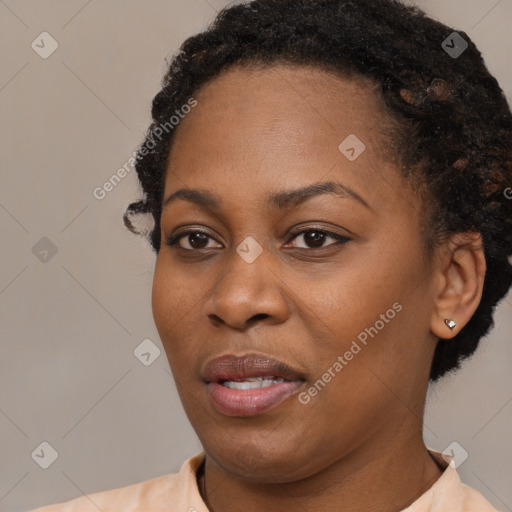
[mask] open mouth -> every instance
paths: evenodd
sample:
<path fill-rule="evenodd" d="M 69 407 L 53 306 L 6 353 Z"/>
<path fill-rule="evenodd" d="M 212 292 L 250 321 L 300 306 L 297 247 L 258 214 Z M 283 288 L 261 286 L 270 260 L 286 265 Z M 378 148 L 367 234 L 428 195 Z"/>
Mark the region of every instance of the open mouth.
<path fill-rule="evenodd" d="M 223 415 L 240 417 L 260 415 L 280 405 L 297 392 L 305 382 L 303 379 L 297 380 L 287 380 L 282 377 L 268 376 L 259 376 L 228 380 L 222 379 L 218 381 L 207 383 L 208 398 L 215 409 Z"/>
<path fill-rule="evenodd" d="M 206 363 L 201 373 L 202 378 L 206 385 L 210 402 L 217 411 L 226 416 L 251 416 L 261 414 L 270 410 L 281 404 L 304 384 L 305 380 L 302 374 L 285 363 L 263 354 L 250 353 L 241 356 L 229 354 L 213 359 Z"/>
<path fill-rule="evenodd" d="M 258 389 L 263 388 L 269 387 L 273 385 L 283 383 L 286 379 L 281 377 L 265 376 L 266 377 L 261 376 L 259 377 L 254 377 L 242 379 L 232 380 L 221 380 L 218 382 L 222 385 L 231 389 L 240 390 Z"/>

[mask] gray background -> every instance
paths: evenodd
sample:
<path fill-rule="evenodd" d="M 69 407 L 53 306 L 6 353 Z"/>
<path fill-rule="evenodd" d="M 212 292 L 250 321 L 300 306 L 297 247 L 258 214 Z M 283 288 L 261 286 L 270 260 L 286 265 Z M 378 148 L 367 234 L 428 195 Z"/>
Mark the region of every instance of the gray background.
<path fill-rule="evenodd" d="M 0 144 L 1 165 L 0 218 L 2 249 L 0 276 L 0 320 L 2 356 L 0 360 L 0 511 L 17 512 L 103 490 L 127 485 L 178 470 L 182 462 L 202 449 L 181 407 L 151 314 L 150 295 L 155 257 L 145 241 L 129 234 L 121 222 L 126 204 L 140 196 L 134 170 L 100 201 L 91 193 L 125 164 L 139 143 L 150 121 L 150 103 L 166 67 L 164 57 L 170 57 L 185 38 L 204 28 L 226 1 L 218 0 L 0 0 L 0 37 L 3 50 L 0 74 L 0 105 L 3 128 Z M 510 295 L 497 309 L 497 326 L 463 370 L 430 388 L 424 434 L 428 445 L 440 451 L 456 440 L 470 455 L 459 469 L 463 481 L 481 491 L 500 511 L 512 510 L 512 347 L 510 343 L 512 299 Z M 511 36 L 512 0 L 432 0 L 415 2 L 433 16 L 468 33 L 479 46 L 490 70 L 512 98 Z M 144 366 L 133 354 L 135 347 L 149 337 L 163 352 L 150 366 Z M 48 59 L 42 59 L 30 46 L 43 30 L 50 33 L 60 46 Z M 58 451 L 58 459 L 47 469 L 42 469 L 30 455 L 45 440 Z M 56 254 L 33 253 L 32 248 L 45 236 L 58 248 Z"/>

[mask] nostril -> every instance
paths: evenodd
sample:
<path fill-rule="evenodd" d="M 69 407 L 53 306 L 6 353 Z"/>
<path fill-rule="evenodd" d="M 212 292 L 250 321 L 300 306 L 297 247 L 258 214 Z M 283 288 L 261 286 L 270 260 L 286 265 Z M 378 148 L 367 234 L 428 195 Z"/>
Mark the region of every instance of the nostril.
<path fill-rule="evenodd" d="M 220 317 L 215 314 L 211 314 L 209 315 L 208 316 L 209 320 L 215 325 L 218 325 L 224 323 L 224 322 Z"/>
<path fill-rule="evenodd" d="M 252 317 L 251 320 L 255 321 L 256 320 L 260 320 L 264 319 L 268 317 L 268 314 L 266 314 L 260 313 L 262 314 L 257 314 Z"/>

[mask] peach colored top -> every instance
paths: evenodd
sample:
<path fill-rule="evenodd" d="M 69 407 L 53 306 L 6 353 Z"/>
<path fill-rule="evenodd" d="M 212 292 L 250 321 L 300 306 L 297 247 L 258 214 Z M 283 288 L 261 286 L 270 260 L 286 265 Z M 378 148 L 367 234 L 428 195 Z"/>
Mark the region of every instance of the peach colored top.
<path fill-rule="evenodd" d="M 30 512 L 96 512 L 100 511 L 105 512 L 209 512 L 199 493 L 196 478 L 196 473 L 206 454 L 202 452 L 184 462 L 178 473 L 166 475 L 124 487 L 82 496 L 66 502 L 36 509 Z M 479 492 L 461 482 L 452 460 L 439 479 L 422 495 L 412 504 L 400 512 L 497 512 Z M 438 458 L 442 455 L 437 452 L 430 450 Z"/>

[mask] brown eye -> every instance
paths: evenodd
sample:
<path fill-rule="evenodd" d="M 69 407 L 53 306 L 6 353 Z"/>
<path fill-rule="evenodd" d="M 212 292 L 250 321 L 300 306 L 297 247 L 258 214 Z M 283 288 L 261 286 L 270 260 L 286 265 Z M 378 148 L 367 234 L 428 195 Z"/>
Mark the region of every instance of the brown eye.
<path fill-rule="evenodd" d="M 324 244 L 325 240 L 329 238 L 336 240 L 334 243 L 327 244 L 328 246 L 345 243 L 350 240 L 349 238 L 333 232 L 320 229 L 310 228 L 294 234 L 293 237 L 294 239 L 300 237 L 298 236 L 303 236 L 304 243 L 307 244 L 306 247 L 299 247 L 297 248 L 316 249 L 326 247 Z"/>
<path fill-rule="evenodd" d="M 178 248 L 191 251 L 195 250 L 208 249 L 207 245 L 210 240 L 215 240 L 211 235 L 203 231 L 197 230 L 189 230 L 170 237 L 167 240 L 167 245 L 172 247 L 178 245 Z M 185 247 L 178 243 L 183 239 L 188 243 L 189 247 Z"/>

